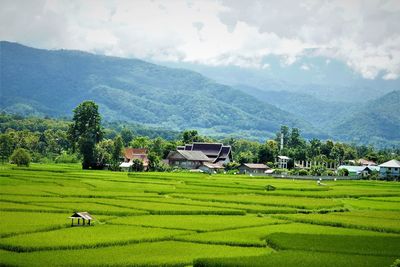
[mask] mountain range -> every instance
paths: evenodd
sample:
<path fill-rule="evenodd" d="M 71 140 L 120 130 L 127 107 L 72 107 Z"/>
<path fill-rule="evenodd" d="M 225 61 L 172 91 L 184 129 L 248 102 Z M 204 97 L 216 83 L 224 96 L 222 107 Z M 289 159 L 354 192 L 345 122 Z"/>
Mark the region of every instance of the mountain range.
<path fill-rule="evenodd" d="M 400 113 L 399 105 L 400 91 L 394 91 L 362 103 L 358 102 L 332 101 L 301 92 L 278 90 L 270 90 L 273 83 L 261 89 L 250 84 L 224 84 L 191 70 L 163 66 L 136 59 L 119 58 L 69 50 L 47 50 L 28 47 L 20 44 L 3 41 L 0 44 L 1 72 L 1 92 L 0 109 L 5 112 L 31 116 L 40 116 L 71 117 L 73 108 L 85 100 L 95 100 L 99 105 L 101 114 L 107 121 L 124 121 L 179 130 L 194 128 L 205 134 L 218 137 L 230 135 L 252 139 L 261 140 L 272 137 L 282 124 L 300 128 L 304 136 L 308 138 L 316 137 L 324 139 L 333 138 L 361 143 L 398 144 L 400 139 Z"/>

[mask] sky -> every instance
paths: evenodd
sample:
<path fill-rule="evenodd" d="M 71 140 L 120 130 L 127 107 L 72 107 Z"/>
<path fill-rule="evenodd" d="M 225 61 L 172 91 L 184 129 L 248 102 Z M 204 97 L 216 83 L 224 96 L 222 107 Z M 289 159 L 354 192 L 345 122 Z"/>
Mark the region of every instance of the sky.
<path fill-rule="evenodd" d="M 400 73 L 400 0 L 340 0 L 336 1 L 316 0 L 278 0 L 274 1 L 264 0 L 257 1 L 249 0 L 203 0 L 199 1 L 179 0 L 133 0 L 129 1 L 107 0 L 0 0 L 0 39 L 17 42 L 34 47 L 50 49 L 74 49 L 115 56 L 138 58 L 158 61 L 187 62 L 215 66 L 236 66 L 247 68 L 269 69 L 264 59 L 269 56 L 278 56 L 282 66 L 289 66 L 305 57 L 324 57 L 328 65 L 330 60 L 339 60 L 366 79 L 399 80 Z M 301 68 L 307 70 L 308 66 L 302 64 Z"/>

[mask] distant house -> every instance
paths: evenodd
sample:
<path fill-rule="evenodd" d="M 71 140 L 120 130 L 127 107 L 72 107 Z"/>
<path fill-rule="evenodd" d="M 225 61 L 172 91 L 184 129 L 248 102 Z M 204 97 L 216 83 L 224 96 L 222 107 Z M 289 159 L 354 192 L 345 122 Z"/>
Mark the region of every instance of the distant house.
<path fill-rule="evenodd" d="M 196 169 L 200 167 L 205 162 L 212 162 L 212 160 L 206 156 L 203 152 L 199 151 L 175 150 L 177 151 L 170 151 L 170 152 L 167 157 L 169 165 L 186 169 Z"/>
<path fill-rule="evenodd" d="M 244 163 L 239 166 L 239 173 L 244 174 L 263 174 L 269 169 L 270 169 L 267 165 L 263 164 L 255 163 Z"/>
<path fill-rule="evenodd" d="M 338 170 L 343 169 L 347 169 L 348 171 L 348 176 L 351 177 L 365 177 L 369 175 L 374 171 L 379 171 L 380 168 L 377 166 L 358 166 L 346 165 L 342 165 L 338 167 Z"/>
<path fill-rule="evenodd" d="M 283 169 L 287 169 L 288 163 L 288 162 L 290 159 L 289 157 L 280 155 L 280 156 L 277 157 L 277 167 Z"/>
<path fill-rule="evenodd" d="M 378 165 L 374 162 L 366 159 L 360 159 L 356 161 L 357 164 L 363 166 L 374 166 Z"/>
<path fill-rule="evenodd" d="M 204 162 L 198 168 L 204 172 L 209 173 L 215 173 L 223 171 L 225 169 L 224 166 L 218 163 Z"/>
<path fill-rule="evenodd" d="M 206 143 L 196 142 L 192 144 L 187 144 L 184 146 L 179 146 L 178 145 L 177 150 L 182 151 L 197 151 L 201 152 L 209 158 L 210 162 L 215 163 L 217 163 L 221 165 L 231 162 L 232 160 L 231 146 L 227 146 L 222 144 L 223 143 Z"/>
<path fill-rule="evenodd" d="M 380 175 L 383 177 L 399 177 L 400 175 L 400 161 L 394 159 L 392 160 L 391 160 L 379 165 L 380 169 Z"/>
<path fill-rule="evenodd" d="M 147 149 L 141 148 L 125 148 L 123 154 L 123 162 L 119 166 L 123 169 L 128 169 L 133 165 L 133 161 L 136 159 L 141 160 L 143 163 L 144 170 L 147 170 L 149 162 L 147 154 Z"/>

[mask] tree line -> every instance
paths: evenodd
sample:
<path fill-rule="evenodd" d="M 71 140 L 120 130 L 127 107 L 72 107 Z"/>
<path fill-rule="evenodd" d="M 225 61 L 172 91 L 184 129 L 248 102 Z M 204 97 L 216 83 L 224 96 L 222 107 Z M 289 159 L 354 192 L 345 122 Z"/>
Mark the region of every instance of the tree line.
<path fill-rule="evenodd" d="M 44 118 L 24 118 L 16 115 L 0 114 L 0 156 L 2 163 L 10 160 L 13 153 L 19 149 L 19 155 L 22 149 L 29 154 L 29 158 L 34 162 L 42 162 L 71 163 L 82 162 L 82 168 L 102 168 L 106 165 L 113 169 L 118 169 L 123 147 L 146 148 L 149 152 L 149 170 L 164 170 L 161 160 L 167 157 L 169 151 L 175 150 L 177 146 L 195 142 L 220 142 L 231 146 L 234 162 L 228 168 L 235 168 L 242 163 L 265 163 L 273 168 L 277 155 L 285 155 L 296 161 L 310 161 L 343 163 L 349 160 L 363 158 L 381 163 L 394 158 L 400 159 L 400 148 L 394 148 L 377 149 L 372 146 L 360 145 L 316 139 L 307 140 L 302 137 L 299 129 L 284 126 L 276 133 L 276 137 L 265 141 L 264 143 L 231 137 L 222 139 L 216 139 L 201 135 L 195 130 L 186 130 L 180 133 L 163 130 L 152 130 L 137 126 L 141 131 L 137 131 L 134 127 L 126 127 L 124 123 L 103 124 L 99 113 L 97 104 L 92 101 L 86 101 L 74 108 L 72 120 Z M 283 149 L 279 148 L 283 140 Z M 293 160 L 289 166 L 293 168 Z"/>

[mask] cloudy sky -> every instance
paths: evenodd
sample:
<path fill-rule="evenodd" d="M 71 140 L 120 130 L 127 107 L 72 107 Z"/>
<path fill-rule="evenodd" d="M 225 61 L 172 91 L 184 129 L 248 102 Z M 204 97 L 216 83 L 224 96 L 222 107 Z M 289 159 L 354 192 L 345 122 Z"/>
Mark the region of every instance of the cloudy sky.
<path fill-rule="evenodd" d="M 134 57 L 159 61 L 179 61 L 213 65 L 232 65 L 249 68 L 266 68 L 262 61 L 268 56 L 279 56 L 283 65 L 290 65 L 303 57 L 321 56 L 346 63 L 349 67 L 367 79 L 375 79 L 379 77 L 388 80 L 399 79 L 400 72 L 400 0 L 359 0 L 325 1 L 262 0 L 258 1 L 244 0 L 195 1 L 183 0 L 134 0 L 130 1 L 106 0 L 0 0 L 0 39 L 17 42 L 40 48 L 57 49 L 61 48 L 82 50 L 103 54 L 127 57 Z"/>

